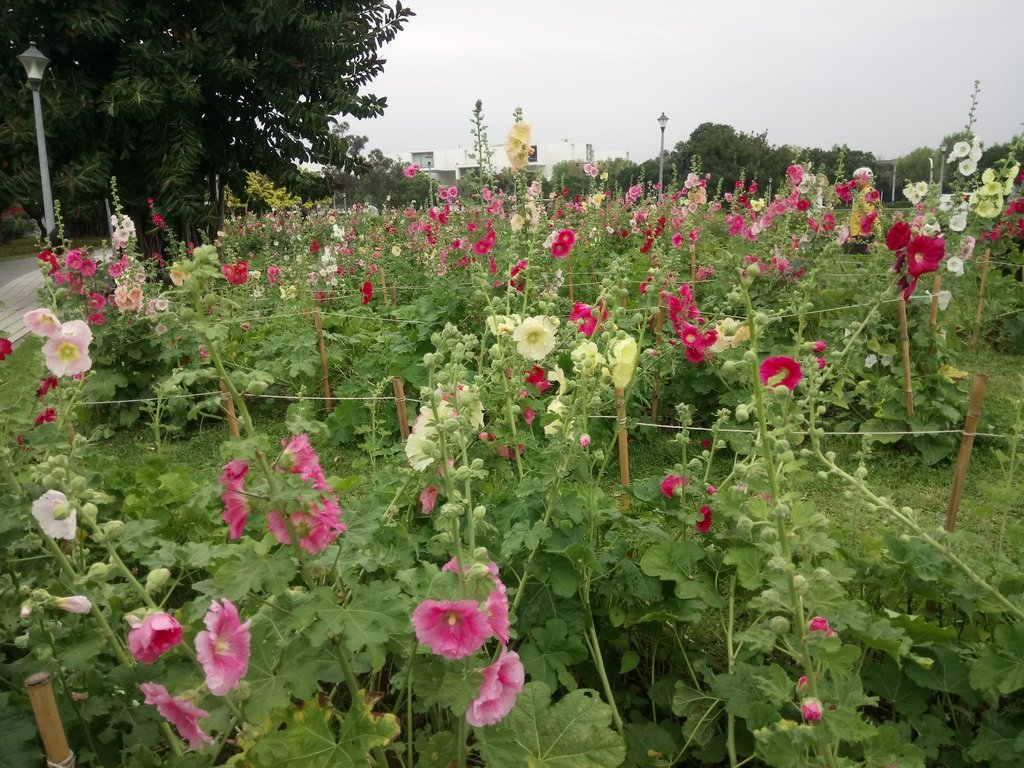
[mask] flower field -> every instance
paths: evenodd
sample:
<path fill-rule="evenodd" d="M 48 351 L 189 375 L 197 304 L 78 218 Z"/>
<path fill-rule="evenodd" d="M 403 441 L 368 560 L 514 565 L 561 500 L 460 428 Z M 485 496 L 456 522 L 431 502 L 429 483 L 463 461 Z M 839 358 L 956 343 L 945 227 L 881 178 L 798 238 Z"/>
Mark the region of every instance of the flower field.
<path fill-rule="evenodd" d="M 39 254 L 49 296 L 25 321 L 38 339 L 1 355 L 0 450 L 8 512 L 0 521 L 3 677 L 1 754 L 22 765 L 39 759 L 23 678 L 49 670 L 68 741 L 82 764 L 102 766 L 741 766 L 1018 766 L 1024 759 L 1024 606 L 1021 399 L 997 432 L 967 429 L 975 450 L 994 453 L 1000 472 L 984 479 L 994 521 L 986 538 L 956 528 L 956 511 L 908 508 L 874 483 L 866 465 L 876 456 L 911 456 L 921 467 L 952 466 L 961 448 L 973 372 L 963 368 L 972 345 L 1022 355 L 1024 204 L 1013 195 L 1021 168 L 977 169 L 971 143 L 953 147 L 962 194 L 941 196 L 933 185 L 907 185 L 905 209 L 880 208 L 865 176 L 832 180 L 796 164 L 775 191 L 744 182 L 725 192 L 696 172 L 666 188 L 607 189 L 596 165 L 586 194 L 541 199 L 536 184 L 507 191 L 439 186 L 425 209 L 271 214 L 230 219 L 212 245 L 173 244 L 162 257 L 140 254 L 135 222 L 115 215 L 114 256 L 105 261 L 73 244 Z M 829 508 L 801 490 L 816 476 L 835 483 L 882 527 L 857 548 L 836 527 Z M 216 461 L 171 462 L 169 448 L 211 427 L 222 434 Z M 112 459 L 107 440 L 127 430 L 138 435 L 140 457 L 130 467 Z M 529 129 L 517 123 L 510 158 L 528 143 Z"/>

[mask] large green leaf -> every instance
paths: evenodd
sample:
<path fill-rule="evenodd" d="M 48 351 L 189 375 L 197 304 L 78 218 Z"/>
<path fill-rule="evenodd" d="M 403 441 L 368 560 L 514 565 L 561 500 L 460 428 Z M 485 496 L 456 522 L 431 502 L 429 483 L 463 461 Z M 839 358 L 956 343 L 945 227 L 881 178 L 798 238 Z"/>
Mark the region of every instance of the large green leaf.
<path fill-rule="evenodd" d="M 481 753 L 487 766 L 493 768 L 614 768 L 622 763 L 626 750 L 623 738 L 610 728 L 611 708 L 602 702 L 594 691 L 582 689 L 571 692 L 553 706 L 550 702 L 551 692 L 546 684 L 531 681 L 521 692 L 512 711 L 499 724 L 477 731 Z"/>
<path fill-rule="evenodd" d="M 998 699 L 999 694 L 1008 694 L 1024 687 L 1024 626 L 1000 626 L 994 631 L 995 643 L 985 647 L 970 672 L 970 682 L 972 686 L 992 699 Z"/>

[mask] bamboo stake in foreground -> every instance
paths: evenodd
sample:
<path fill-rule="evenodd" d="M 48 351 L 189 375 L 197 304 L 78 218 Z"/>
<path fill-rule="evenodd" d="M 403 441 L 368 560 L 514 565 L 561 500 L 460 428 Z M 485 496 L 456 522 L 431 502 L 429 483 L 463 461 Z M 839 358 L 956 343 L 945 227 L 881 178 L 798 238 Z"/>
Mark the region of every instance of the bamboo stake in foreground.
<path fill-rule="evenodd" d="M 973 381 L 968 406 L 968 410 L 955 469 L 954 479 L 947 508 L 946 530 L 952 532 L 955 527 L 968 467 L 971 456 L 987 382 L 987 376 L 983 374 L 975 374 Z"/>
<path fill-rule="evenodd" d="M 393 377 L 393 388 L 395 396 L 397 416 L 402 440 L 407 440 L 410 434 L 406 404 L 406 399 L 404 391 L 404 384 L 401 377 Z"/>
<path fill-rule="evenodd" d="M 980 337 L 980 327 L 983 309 L 990 255 L 991 249 L 986 247 L 982 260 L 981 277 L 977 308 L 974 323 L 974 327 L 971 346 L 972 352 L 976 352 L 978 348 Z"/>
<path fill-rule="evenodd" d="M 628 437 L 626 427 L 626 419 L 624 389 L 620 387 L 615 387 L 615 404 L 618 427 L 618 445 L 620 469 L 620 482 L 625 487 L 630 486 L 630 473 L 628 449 Z M 624 502 L 628 507 L 628 496 L 623 496 Z"/>
<path fill-rule="evenodd" d="M 73 768 L 75 764 L 75 757 L 68 745 L 58 710 L 53 696 L 51 674 L 46 671 L 35 673 L 24 680 L 46 756 L 48 765 L 60 768 Z"/>
<path fill-rule="evenodd" d="M 914 408 L 911 378 L 909 339 L 908 325 L 906 311 L 906 301 L 901 294 L 898 303 L 898 308 L 900 335 L 902 354 L 903 373 L 906 409 L 907 416 L 912 417 L 914 413 Z"/>
<path fill-rule="evenodd" d="M 233 403 L 233 398 L 229 391 L 225 382 L 221 379 L 220 387 L 224 400 L 224 404 L 229 432 L 232 437 L 236 438 L 240 437 L 240 430 Z"/>
<path fill-rule="evenodd" d="M 314 306 L 313 311 L 314 325 L 316 330 L 321 367 L 323 394 L 325 401 L 325 407 L 329 414 L 333 408 L 333 404 L 329 381 L 329 372 L 328 363 L 320 313 L 319 306 Z"/>

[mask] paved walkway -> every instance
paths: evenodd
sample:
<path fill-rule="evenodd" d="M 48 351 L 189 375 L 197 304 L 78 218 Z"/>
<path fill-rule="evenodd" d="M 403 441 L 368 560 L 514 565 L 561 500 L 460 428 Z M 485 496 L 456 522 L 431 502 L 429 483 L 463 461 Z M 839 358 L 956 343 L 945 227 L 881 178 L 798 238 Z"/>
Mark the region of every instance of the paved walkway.
<path fill-rule="evenodd" d="M 7 337 L 15 344 L 28 334 L 22 318 L 27 311 L 41 306 L 37 293 L 43 284 L 43 278 L 38 259 L 34 257 L 29 258 L 0 262 L 0 337 Z"/>

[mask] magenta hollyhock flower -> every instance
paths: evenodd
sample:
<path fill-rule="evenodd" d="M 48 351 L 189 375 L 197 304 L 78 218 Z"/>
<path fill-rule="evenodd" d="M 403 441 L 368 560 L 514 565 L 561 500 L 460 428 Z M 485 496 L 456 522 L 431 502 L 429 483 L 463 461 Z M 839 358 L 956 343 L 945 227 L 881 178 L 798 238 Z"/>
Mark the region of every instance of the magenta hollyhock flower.
<path fill-rule="evenodd" d="M 38 308 L 25 313 L 23 317 L 23 322 L 30 332 L 38 336 L 51 337 L 58 333 L 62 325 L 53 312 L 45 308 Z"/>
<path fill-rule="evenodd" d="M 249 468 L 248 462 L 237 459 L 229 462 L 224 468 L 220 476 L 219 481 L 224 489 L 221 495 L 221 500 L 224 507 L 222 518 L 229 527 L 229 538 L 236 539 L 241 535 L 245 525 L 249 511 L 248 501 L 244 493 L 244 484 Z"/>
<path fill-rule="evenodd" d="M 808 632 L 821 632 L 827 637 L 832 637 L 836 636 L 835 631 L 831 629 L 828 620 L 820 616 L 815 616 L 810 621 L 808 625 Z"/>
<path fill-rule="evenodd" d="M 76 513 L 74 509 L 68 509 L 67 514 L 61 517 L 57 516 L 56 512 L 58 508 L 63 509 L 67 508 L 68 500 L 64 493 L 56 490 L 48 490 L 33 503 L 31 509 L 32 514 L 39 524 L 44 534 L 55 539 L 74 540 L 76 535 Z"/>
<path fill-rule="evenodd" d="M 912 277 L 918 278 L 923 274 L 936 271 L 945 254 L 945 242 L 942 237 L 913 236 L 908 244 L 907 249 L 907 270 Z"/>
<path fill-rule="evenodd" d="M 798 362 L 792 358 L 786 356 L 768 357 L 761 363 L 759 371 L 761 383 L 767 386 L 783 386 L 792 391 L 802 378 L 803 374 Z"/>
<path fill-rule="evenodd" d="M 247 261 L 240 259 L 233 264 L 223 264 L 221 267 L 221 272 L 231 285 L 242 285 L 246 283 L 248 278 L 248 266 Z"/>
<path fill-rule="evenodd" d="M 319 461 L 318 455 L 310 443 L 308 436 L 304 433 L 293 437 L 289 440 L 282 439 L 283 452 L 277 464 L 280 468 L 299 475 L 306 482 L 312 481 L 313 487 L 320 491 L 326 488 L 326 480 Z"/>
<path fill-rule="evenodd" d="M 804 719 L 810 722 L 816 722 L 822 720 L 822 710 L 819 700 L 815 698 L 805 698 L 801 704 L 801 708 Z"/>
<path fill-rule="evenodd" d="M 128 620 L 132 625 L 127 639 L 128 649 L 137 660 L 144 664 L 151 664 L 162 655 L 177 645 L 182 640 L 182 628 L 175 618 L 169 614 L 162 612 L 148 615 L 142 620 L 130 616 Z"/>
<path fill-rule="evenodd" d="M 420 169 L 420 165 L 416 163 L 411 163 L 403 169 L 403 173 L 406 177 L 410 178 L 414 178 Z"/>
<path fill-rule="evenodd" d="M 660 484 L 661 493 L 667 498 L 671 498 L 675 495 L 676 489 L 682 486 L 684 488 L 689 485 L 689 478 L 676 475 L 667 475 Z"/>
<path fill-rule="evenodd" d="M 889 250 L 894 252 L 906 247 L 910 241 L 912 232 L 909 224 L 903 221 L 895 221 L 885 236 L 886 245 Z"/>
<path fill-rule="evenodd" d="M 423 489 L 419 497 L 423 514 L 431 514 L 436 506 L 439 491 L 435 486 L 431 485 Z"/>
<path fill-rule="evenodd" d="M 156 683 L 149 682 L 140 684 L 140 690 L 145 696 L 145 703 L 156 707 L 159 713 L 176 727 L 181 737 L 187 741 L 192 749 L 201 749 L 204 743 L 211 744 L 215 741 L 198 726 L 198 718 L 206 717 L 210 713 L 196 707 L 185 699 L 171 696 L 165 687 Z"/>
<path fill-rule="evenodd" d="M 267 267 L 266 272 L 268 283 L 272 286 L 274 286 L 281 274 L 281 268 L 273 264 Z"/>
<path fill-rule="evenodd" d="M 0 361 L 2 361 L 13 352 L 13 346 L 11 342 L 8 338 L 4 337 L 0 339 Z"/>
<path fill-rule="evenodd" d="M 365 305 L 369 303 L 373 296 L 373 286 L 372 282 L 367 280 L 363 283 L 361 288 L 362 298 L 362 304 Z"/>
<path fill-rule="evenodd" d="M 291 513 L 289 520 L 299 539 L 299 545 L 308 552 L 315 555 L 322 551 L 347 529 L 346 524 L 340 520 L 341 511 L 334 494 L 325 494 L 310 503 L 306 509 Z M 281 513 L 275 510 L 268 513 L 268 528 L 281 544 L 291 544 L 291 539 Z"/>
<path fill-rule="evenodd" d="M 420 603 L 413 612 L 411 620 L 418 640 L 436 654 L 452 659 L 461 659 L 477 651 L 493 633 L 488 617 L 474 600 L 443 601 L 428 599 Z"/>
<path fill-rule="evenodd" d="M 525 422 L 528 426 L 532 424 L 536 416 L 536 411 L 531 407 L 528 406 L 523 409 L 523 418 Z"/>
<path fill-rule="evenodd" d="M 525 671 L 519 657 L 515 652 L 504 649 L 498 660 L 482 670 L 483 679 L 478 697 L 471 701 L 466 714 L 467 723 L 475 727 L 482 727 L 495 724 L 504 718 L 513 708 L 517 695 L 523 688 L 525 680 Z"/>
<path fill-rule="evenodd" d="M 702 517 L 697 521 L 695 526 L 698 533 L 706 533 L 712 528 L 712 511 L 709 505 L 702 505 L 699 510 Z"/>
<path fill-rule="evenodd" d="M 499 580 L 498 587 L 488 595 L 485 605 L 488 616 L 488 622 L 494 634 L 505 645 L 509 643 L 510 631 L 509 606 L 506 589 Z"/>
<path fill-rule="evenodd" d="M 207 629 L 198 633 L 195 639 L 197 657 L 203 669 L 208 689 L 215 695 L 222 696 L 236 687 L 247 671 L 250 653 L 250 621 L 241 624 L 236 607 L 229 600 L 225 599 L 219 603 L 215 600 L 211 602 L 210 608 L 204 618 L 204 623 Z"/>
<path fill-rule="evenodd" d="M 50 335 L 42 348 L 47 368 L 56 376 L 74 375 L 86 372 L 91 368 L 92 362 L 87 351 L 92 339 L 92 332 L 87 323 L 81 320 L 72 320 L 62 324 L 57 331 Z"/>
<path fill-rule="evenodd" d="M 575 242 L 576 238 L 574 231 L 570 229 L 563 229 L 558 232 L 551 246 L 551 252 L 553 257 L 560 259 L 564 258 L 568 256 Z"/>

